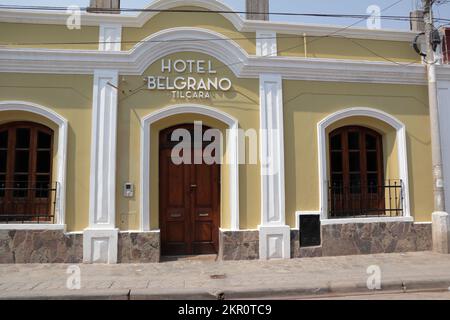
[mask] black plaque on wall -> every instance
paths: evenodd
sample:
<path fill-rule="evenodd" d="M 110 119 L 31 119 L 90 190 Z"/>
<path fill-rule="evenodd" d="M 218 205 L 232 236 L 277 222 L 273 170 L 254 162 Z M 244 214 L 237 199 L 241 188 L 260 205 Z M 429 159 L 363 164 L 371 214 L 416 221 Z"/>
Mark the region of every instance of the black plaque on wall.
<path fill-rule="evenodd" d="M 320 246 L 321 242 L 321 234 L 320 215 L 316 214 L 309 214 L 311 215 L 305 214 L 307 215 L 299 215 L 299 219 L 300 247 Z"/>

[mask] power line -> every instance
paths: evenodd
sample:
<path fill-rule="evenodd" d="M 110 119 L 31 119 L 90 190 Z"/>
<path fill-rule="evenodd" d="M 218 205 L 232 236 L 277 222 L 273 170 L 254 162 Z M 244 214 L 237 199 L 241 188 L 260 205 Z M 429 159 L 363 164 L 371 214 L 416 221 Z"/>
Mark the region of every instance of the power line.
<path fill-rule="evenodd" d="M 333 37 L 340 32 L 344 31 L 365 20 L 366 19 L 362 19 L 351 24 L 341 28 L 326 35 L 319 36 L 311 40 L 309 40 L 304 43 L 287 48 L 283 50 L 278 50 L 277 55 L 283 52 L 289 51 L 302 46 L 307 45 L 313 42 L 319 41 L 325 38 Z M 223 69 L 228 68 L 235 65 L 242 64 L 242 61 L 236 61 L 236 62 L 225 64 L 219 67 L 216 67 L 216 70 L 220 70 Z M 145 83 L 137 88 L 130 90 L 131 95 L 134 95 L 141 91 L 145 89 L 146 85 Z M 386 7 L 381 10 L 382 13 L 387 10 L 404 1 L 405 0 L 397 0 L 397 1 Z M 403 66 L 407 66 L 413 64 L 411 63 L 405 64 L 401 64 L 395 61 L 395 65 Z M 380 55 L 378 55 L 387 61 L 391 62 L 393 61 Z M 269 54 L 260 57 L 270 57 L 271 55 L 269 52 Z M 121 101 L 126 99 L 130 96 L 126 95 Z"/>
<path fill-rule="evenodd" d="M 354 42 L 352 39 L 345 37 L 341 36 L 337 36 L 337 34 L 348 29 L 361 22 L 366 19 L 362 19 L 347 26 L 338 29 L 326 35 L 320 36 L 314 36 L 314 39 L 306 41 L 305 43 L 286 48 L 282 50 L 278 50 L 277 54 L 290 51 L 299 47 L 310 44 L 314 42 L 319 41 L 325 38 L 335 37 L 336 38 L 342 38 L 347 39 L 353 42 L 357 45 L 367 50 L 373 54 L 389 62 L 393 63 L 397 65 L 405 66 L 410 65 L 417 62 L 409 63 L 399 63 L 382 55 L 377 53 L 369 48 L 366 47 L 358 42 Z M 132 41 L 120 42 L 122 43 L 133 42 L 131 43 L 148 42 L 159 42 L 182 41 L 192 41 L 192 39 L 181 40 L 180 38 L 176 40 L 145 40 L 137 42 Z M 228 41 L 234 39 L 198 39 L 194 41 Z M 230 64 L 226 64 L 216 69 L 228 68 L 234 65 L 241 64 L 241 60 Z M 382 12 L 387 10 L 405 0 L 398 0 L 389 6 L 381 10 Z M 285 38 L 302 38 L 301 34 L 296 36 L 290 36 Z M 240 39 L 244 40 L 250 38 L 234 38 L 235 40 Z M 262 39 L 273 39 L 273 37 L 268 37 L 266 38 L 259 38 Z M 266 55 L 261 56 L 263 57 L 270 57 L 270 54 Z M 94 43 L 102 43 L 100 42 L 91 42 Z M 107 43 L 114 43 L 112 42 L 104 42 Z M 38 43 L 34 43 L 35 45 Z"/>
<path fill-rule="evenodd" d="M 260 39 L 261 40 L 268 40 L 291 39 L 299 39 L 304 36 L 298 35 L 292 36 L 264 37 L 242 37 L 222 39 L 213 38 L 207 39 L 187 39 L 165 40 L 153 40 L 121 41 L 97 41 L 75 42 L 40 42 L 6 43 L 0 43 L 0 46 L 11 46 L 42 45 L 70 45 L 93 44 L 114 44 L 118 43 L 125 44 L 152 43 L 160 43 L 183 42 L 210 42 L 227 41 L 250 40 Z M 401 65 L 405 65 L 407 64 L 400 63 L 379 54 L 373 50 L 350 38 L 343 36 L 339 36 L 333 35 L 327 37 L 331 38 L 346 39 L 375 55 L 387 61 L 397 64 Z M 316 38 L 318 36 L 312 36 L 312 38 Z M 413 62 L 409 64 L 414 64 L 417 62 Z M 289 50 L 293 50 L 290 47 Z M 279 53 L 283 51 L 282 49 Z"/>
<path fill-rule="evenodd" d="M 41 45 L 84 45 L 115 44 L 129 44 L 152 43 L 171 43 L 194 42 L 213 42 L 230 41 L 253 40 L 271 40 L 294 39 L 300 39 L 304 37 L 303 35 L 299 34 L 297 35 L 293 35 L 261 37 L 241 37 L 219 38 L 191 39 L 188 38 L 184 39 L 156 40 L 133 40 L 111 41 L 85 41 L 57 42 L 0 42 L 0 46 L 18 46 Z M 319 38 L 323 37 L 334 38 L 348 38 L 343 36 L 333 35 L 322 35 L 324 36 L 316 35 L 306 35 L 307 37 L 312 38 Z"/>
<path fill-rule="evenodd" d="M 127 12 L 144 12 L 167 13 L 187 13 L 224 14 L 228 13 L 239 14 L 264 14 L 263 12 L 247 11 L 219 10 L 193 9 L 160 9 L 138 8 L 121 8 L 117 9 L 101 9 L 102 12 L 116 13 Z M 365 14 L 344 14 L 332 13 L 328 14 L 322 13 L 306 13 L 284 12 L 269 12 L 266 14 L 277 16 L 296 16 L 309 17 L 332 18 L 340 18 L 361 19 L 365 20 L 371 18 L 373 15 Z M 21 10 L 36 10 L 59 11 L 67 11 L 68 7 L 50 6 L 32 6 L 10 5 L 0 5 L 0 9 Z M 378 17 L 381 19 L 403 21 L 410 21 L 411 17 L 407 16 L 386 15 Z M 435 21 L 450 22 L 450 18 L 448 19 L 435 19 Z M 90 7 L 80 7 L 80 11 L 88 11 Z M 416 20 L 420 18 L 412 18 Z"/>
<path fill-rule="evenodd" d="M 365 20 L 366 19 L 361 19 L 351 24 L 334 31 L 325 35 L 321 36 L 316 36 L 314 39 L 306 41 L 305 43 L 301 43 L 298 45 L 293 46 L 277 51 L 277 56 L 281 53 L 286 52 L 300 47 L 304 47 L 304 46 L 323 39 L 332 37 L 336 37 L 337 34 L 348 29 Z M 241 60 L 237 62 L 226 64 L 215 69 L 218 70 L 228 68 L 235 65 L 242 64 Z M 398 4 L 405 0 L 398 0 L 390 5 L 382 9 L 381 12 L 388 10 Z M 271 55 L 269 52 L 269 54 L 260 57 L 270 57 Z M 392 62 L 389 58 L 383 58 L 387 61 Z M 410 65 L 408 64 L 402 64 L 396 63 L 396 65 Z"/>
<path fill-rule="evenodd" d="M 64 43 L 58 42 L 51 42 L 43 43 L 45 42 L 36 43 L 38 42 L 22 43 L 10 43 L 4 44 L 0 43 L 0 46 L 25 45 L 54 45 L 59 44 L 63 45 L 80 44 L 105 44 L 126 43 L 130 44 L 145 43 L 160 43 L 183 42 L 192 42 L 190 41 L 199 42 L 205 42 L 228 41 L 245 40 L 256 39 L 258 38 L 249 38 L 241 37 L 239 38 L 217 39 L 187 39 L 165 40 L 151 40 L 129 41 L 107 41 L 99 42 L 101 41 L 83 42 L 68 42 Z M 340 36 L 332 35 L 334 36 L 327 36 L 331 38 L 345 39 L 350 41 L 360 47 L 366 50 L 374 55 L 383 59 L 390 62 L 401 65 L 408 65 L 418 63 L 414 62 L 406 64 L 397 62 L 380 54 L 373 50 L 367 47 L 355 40 L 344 36 Z M 263 37 L 257 39 L 263 40 L 286 39 L 299 39 L 303 37 L 300 34 L 295 36 L 271 37 Z M 284 50 L 280 50 L 278 53 L 284 52 Z M 288 48 L 287 52 L 288 51 L 294 48 Z M 308 43 L 312 42 L 317 39 L 315 39 Z"/>
<path fill-rule="evenodd" d="M 223 39 L 225 38 L 191 39 L 188 38 L 184 39 L 158 40 L 138 40 L 116 41 L 91 41 L 69 42 L 6 42 L 0 43 L 0 45 L 7 46 L 15 46 L 38 45 L 77 45 L 100 44 L 115 44 L 119 43 L 124 44 L 152 43 L 191 42 L 213 42 L 228 41 L 251 40 L 266 40 L 289 39 L 297 39 L 303 37 L 300 35 L 293 35 L 291 36 L 286 36 L 264 37 L 234 37 Z"/>

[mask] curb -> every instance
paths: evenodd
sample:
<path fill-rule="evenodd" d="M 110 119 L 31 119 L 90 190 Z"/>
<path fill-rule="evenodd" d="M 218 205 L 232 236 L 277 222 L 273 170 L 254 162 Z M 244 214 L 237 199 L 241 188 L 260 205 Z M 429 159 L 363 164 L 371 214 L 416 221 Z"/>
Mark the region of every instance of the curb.
<path fill-rule="evenodd" d="M 450 290 L 450 279 L 438 279 L 432 280 L 407 281 L 397 280 L 383 281 L 381 289 L 368 290 L 366 283 L 358 282 L 342 282 L 328 283 L 328 286 L 308 287 L 292 287 L 265 289 L 254 289 L 230 290 L 223 291 L 223 299 L 250 299 L 276 297 L 282 298 L 297 297 L 306 297 L 317 298 L 328 295 L 356 295 L 360 294 L 364 295 L 383 293 L 402 292 L 406 293 L 410 291 L 425 290 L 447 291 Z"/>
<path fill-rule="evenodd" d="M 290 297 L 305 298 L 313 299 L 327 296 L 358 295 L 366 296 L 370 294 L 411 292 L 423 290 L 446 291 L 450 291 L 450 279 L 430 279 L 426 280 L 409 281 L 395 280 L 384 281 L 380 290 L 368 290 L 365 282 L 330 282 L 325 286 L 282 287 L 278 288 L 253 288 L 217 289 L 157 289 L 153 288 L 149 289 L 135 289 L 87 290 L 76 291 L 60 290 L 40 292 L 27 291 L 11 294 L 0 294 L 0 300 L 218 300 L 261 299 L 268 298 L 286 299 Z"/>
<path fill-rule="evenodd" d="M 131 290 L 130 295 L 130 300 L 220 300 L 220 293 L 209 292 L 205 290 L 193 289 L 162 289 L 157 290 L 153 289 L 139 289 Z"/>
<path fill-rule="evenodd" d="M 43 292 L 39 291 L 35 292 L 31 291 L 17 292 L 13 294 L 0 294 L 0 300 L 129 300 L 130 290 L 126 289 L 122 289 L 118 290 L 114 289 L 110 290 L 98 290 L 90 289 L 88 290 L 75 290 L 71 291 L 67 290 L 51 290 Z"/>

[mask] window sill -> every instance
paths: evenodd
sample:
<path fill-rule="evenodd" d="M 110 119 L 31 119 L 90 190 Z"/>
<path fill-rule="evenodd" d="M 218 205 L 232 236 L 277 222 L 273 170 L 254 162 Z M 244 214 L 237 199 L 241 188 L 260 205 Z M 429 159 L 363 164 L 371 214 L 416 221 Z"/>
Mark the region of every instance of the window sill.
<path fill-rule="evenodd" d="M 407 217 L 404 216 L 400 217 L 381 217 L 359 218 L 352 218 L 330 219 L 321 219 L 321 224 L 324 225 L 340 224 L 359 223 L 372 223 L 393 222 L 412 222 L 414 221 L 413 217 Z"/>
<path fill-rule="evenodd" d="M 66 225 L 62 224 L 6 224 L 0 223 L 0 230 L 59 230 L 63 231 L 66 229 Z"/>

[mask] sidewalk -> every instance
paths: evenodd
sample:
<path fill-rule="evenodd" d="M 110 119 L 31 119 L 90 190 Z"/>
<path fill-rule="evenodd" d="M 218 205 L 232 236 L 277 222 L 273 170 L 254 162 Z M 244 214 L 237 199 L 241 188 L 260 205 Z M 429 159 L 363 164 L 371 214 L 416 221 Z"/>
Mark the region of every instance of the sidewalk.
<path fill-rule="evenodd" d="M 27 298 L 68 299 L 72 298 L 91 299 L 226 299 L 301 296 L 313 296 L 321 294 L 370 293 L 366 285 L 369 275 L 365 272 L 370 265 L 378 265 L 381 269 L 382 291 L 395 291 L 425 289 L 448 289 L 450 285 L 450 255 L 441 255 L 430 252 L 418 252 L 402 254 L 386 254 L 296 259 L 269 261 L 229 261 L 225 262 L 205 261 L 175 261 L 153 264 L 83 265 L 79 265 L 81 272 L 81 290 L 68 290 L 65 285 L 69 276 L 66 272 L 68 265 L 59 264 L 0 265 L 0 299 Z"/>

